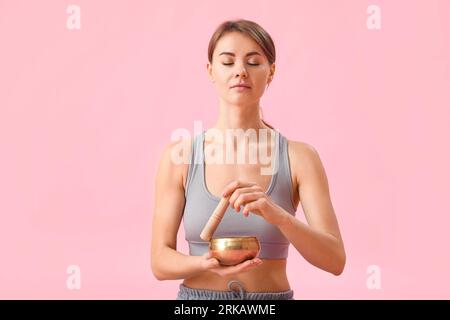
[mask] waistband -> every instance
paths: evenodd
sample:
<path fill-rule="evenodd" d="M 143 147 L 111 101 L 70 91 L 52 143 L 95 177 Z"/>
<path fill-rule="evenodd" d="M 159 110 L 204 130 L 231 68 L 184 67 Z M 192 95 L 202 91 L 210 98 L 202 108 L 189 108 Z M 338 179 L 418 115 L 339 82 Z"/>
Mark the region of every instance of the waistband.
<path fill-rule="evenodd" d="M 237 280 L 230 280 L 227 285 L 230 291 L 225 291 L 201 289 L 196 289 L 187 287 L 180 283 L 177 300 L 293 300 L 294 291 L 290 290 L 278 292 L 247 292 L 241 282 Z"/>

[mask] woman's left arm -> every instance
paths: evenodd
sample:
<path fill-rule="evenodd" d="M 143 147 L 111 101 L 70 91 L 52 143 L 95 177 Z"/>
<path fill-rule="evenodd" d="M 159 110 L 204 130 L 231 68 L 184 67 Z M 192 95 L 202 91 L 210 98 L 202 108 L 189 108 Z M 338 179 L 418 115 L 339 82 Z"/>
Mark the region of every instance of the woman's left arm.
<path fill-rule="evenodd" d="M 292 161 L 296 161 L 299 165 L 296 173 L 299 197 L 308 225 L 300 221 L 288 213 L 283 215 L 284 219 L 278 225 L 279 228 L 306 260 L 318 267 L 335 275 L 340 275 L 344 269 L 346 257 L 343 241 L 340 232 L 337 219 L 334 211 L 330 195 L 327 176 L 318 152 L 311 146 L 305 143 L 293 142 Z"/>
<path fill-rule="evenodd" d="M 295 169 L 294 175 L 297 180 L 298 190 L 303 210 L 308 224 L 303 223 L 271 200 L 257 184 L 239 181 L 235 181 L 226 187 L 223 193 L 224 196 L 231 194 L 230 203 L 238 211 L 241 205 L 245 205 L 242 213 L 247 216 L 250 212 L 260 215 L 268 222 L 278 226 L 280 230 L 306 260 L 315 266 L 336 275 L 340 275 L 343 271 L 346 259 L 346 255 L 337 220 L 331 201 L 327 176 L 317 151 L 311 146 L 305 143 L 293 142 L 291 163 L 295 162 L 300 165 L 291 167 L 301 167 L 301 170 Z"/>

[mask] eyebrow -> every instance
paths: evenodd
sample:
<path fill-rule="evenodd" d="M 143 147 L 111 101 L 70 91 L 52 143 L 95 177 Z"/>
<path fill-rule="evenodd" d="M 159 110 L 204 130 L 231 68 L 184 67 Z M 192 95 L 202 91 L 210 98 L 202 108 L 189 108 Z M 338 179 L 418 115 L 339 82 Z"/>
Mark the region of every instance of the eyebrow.
<path fill-rule="evenodd" d="M 259 52 L 253 51 L 248 53 L 247 52 L 246 57 L 248 56 L 257 55 L 262 55 Z M 229 55 L 234 57 L 235 55 L 234 53 L 230 52 L 223 52 L 219 54 L 219 56 L 222 55 Z"/>

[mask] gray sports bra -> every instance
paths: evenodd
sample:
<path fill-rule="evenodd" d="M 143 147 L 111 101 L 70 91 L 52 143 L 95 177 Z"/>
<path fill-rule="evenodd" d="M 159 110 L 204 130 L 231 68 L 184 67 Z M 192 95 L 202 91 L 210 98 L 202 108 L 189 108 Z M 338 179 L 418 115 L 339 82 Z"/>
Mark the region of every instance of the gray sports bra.
<path fill-rule="evenodd" d="M 205 130 L 201 133 L 194 137 L 188 174 L 186 182 L 185 195 L 186 200 L 183 217 L 185 237 L 189 244 L 189 254 L 197 256 L 207 252 L 209 244 L 200 238 L 200 233 L 221 199 L 210 193 L 206 186 L 204 171 L 204 140 Z M 238 214 L 229 206 L 221 222 L 212 237 L 243 236 L 256 236 L 260 242 L 261 248 L 259 257 L 263 259 L 280 259 L 287 258 L 290 243 L 277 227 L 267 222 L 260 216 L 250 213 L 248 217 Z M 275 130 L 275 165 L 279 167 L 271 177 L 271 181 L 266 194 L 278 205 L 294 216 L 297 210 L 293 204 L 291 176 L 288 156 L 287 139 Z"/>

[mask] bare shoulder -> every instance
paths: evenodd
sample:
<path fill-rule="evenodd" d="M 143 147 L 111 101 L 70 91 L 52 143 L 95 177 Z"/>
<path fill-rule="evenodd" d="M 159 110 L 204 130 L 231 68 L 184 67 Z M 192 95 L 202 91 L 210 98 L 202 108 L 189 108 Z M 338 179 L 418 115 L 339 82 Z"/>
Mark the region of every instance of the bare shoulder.
<path fill-rule="evenodd" d="M 171 181 L 176 181 L 179 186 L 184 188 L 190 161 L 191 157 L 192 143 L 192 138 L 185 138 L 181 140 L 171 141 L 165 145 L 161 153 L 158 172 L 159 175 L 163 175 L 167 179 L 170 174 Z"/>
<path fill-rule="evenodd" d="M 323 167 L 321 159 L 319 154 L 316 148 L 310 144 L 306 142 L 302 141 L 288 140 L 288 152 L 290 160 L 290 163 L 292 174 L 299 186 L 307 177 L 308 173 L 320 171 L 323 171 Z"/>

